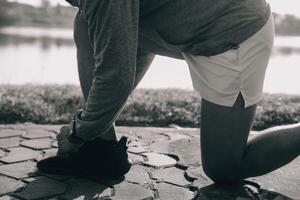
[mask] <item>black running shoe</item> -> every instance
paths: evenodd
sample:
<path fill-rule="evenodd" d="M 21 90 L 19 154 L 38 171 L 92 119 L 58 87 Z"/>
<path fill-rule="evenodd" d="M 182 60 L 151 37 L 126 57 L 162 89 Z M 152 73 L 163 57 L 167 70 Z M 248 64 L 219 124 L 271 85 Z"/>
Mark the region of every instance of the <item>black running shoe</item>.
<path fill-rule="evenodd" d="M 78 151 L 71 154 L 67 157 L 54 156 L 40 161 L 36 164 L 39 171 L 46 173 L 52 174 L 69 175 L 73 175 L 87 178 L 98 179 L 123 179 L 125 174 L 130 170 L 131 164 L 128 159 L 127 148 L 127 137 L 122 137 L 119 142 L 115 141 L 109 141 L 98 138 L 92 141 L 85 143 Z"/>

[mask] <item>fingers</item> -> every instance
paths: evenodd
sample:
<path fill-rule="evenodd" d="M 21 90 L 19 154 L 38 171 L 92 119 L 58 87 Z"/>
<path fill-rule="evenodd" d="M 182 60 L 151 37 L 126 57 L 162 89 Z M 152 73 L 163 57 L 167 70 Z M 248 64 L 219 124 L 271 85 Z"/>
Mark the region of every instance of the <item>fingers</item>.
<path fill-rule="evenodd" d="M 67 126 L 63 126 L 60 130 L 60 132 L 56 135 L 56 139 L 59 141 L 60 140 L 64 137 L 66 136 L 66 135 L 69 131 L 69 127 Z"/>
<path fill-rule="evenodd" d="M 67 138 L 68 130 L 69 130 L 68 126 L 63 126 L 60 130 L 59 135 L 58 133 L 56 137 L 58 145 L 58 150 L 57 155 L 62 157 L 66 157 L 67 155 L 66 149 L 67 143 L 66 145 L 67 141 L 66 142 Z"/>

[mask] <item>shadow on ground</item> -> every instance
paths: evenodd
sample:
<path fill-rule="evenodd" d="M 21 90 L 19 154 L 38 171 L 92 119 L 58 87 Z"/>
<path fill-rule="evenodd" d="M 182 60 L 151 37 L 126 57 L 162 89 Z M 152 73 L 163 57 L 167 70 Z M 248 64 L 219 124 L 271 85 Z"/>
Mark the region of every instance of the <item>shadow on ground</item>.
<path fill-rule="evenodd" d="M 22 199 L 41 199 L 54 197 L 59 195 L 59 199 L 64 199 L 71 200 L 75 199 L 86 200 L 90 200 L 107 199 L 112 196 L 113 190 L 114 185 L 120 184 L 123 180 L 104 180 L 98 181 L 75 177 L 66 177 L 55 175 L 51 175 L 48 177 L 44 173 L 44 176 L 40 176 L 28 179 L 28 184 L 25 188 L 21 188 L 12 196 Z"/>

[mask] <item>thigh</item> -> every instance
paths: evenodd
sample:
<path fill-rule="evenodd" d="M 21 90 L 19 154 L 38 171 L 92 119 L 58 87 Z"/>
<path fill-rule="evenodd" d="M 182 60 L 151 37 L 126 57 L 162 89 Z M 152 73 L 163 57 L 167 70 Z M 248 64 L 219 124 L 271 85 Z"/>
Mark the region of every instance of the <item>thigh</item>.
<path fill-rule="evenodd" d="M 262 96 L 263 87 L 265 75 L 272 49 L 274 36 L 273 21 L 271 16 L 267 23 L 255 34 L 239 45 L 239 48 L 229 50 L 223 53 L 211 57 L 191 55 L 184 53 L 182 53 L 189 67 L 194 88 L 205 99 L 216 104 L 231 107 L 240 93 L 242 93 L 245 103 L 245 107 L 253 105 L 259 102 Z"/>
<path fill-rule="evenodd" d="M 218 181 L 232 181 L 240 179 L 238 173 L 242 164 L 244 153 L 246 149 L 247 141 L 255 113 L 256 105 L 244 108 L 244 101 L 242 95 L 239 95 L 233 107 L 220 106 L 203 99 L 202 101 L 201 114 L 201 144 L 202 162 L 204 169 L 213 180 Z"/>

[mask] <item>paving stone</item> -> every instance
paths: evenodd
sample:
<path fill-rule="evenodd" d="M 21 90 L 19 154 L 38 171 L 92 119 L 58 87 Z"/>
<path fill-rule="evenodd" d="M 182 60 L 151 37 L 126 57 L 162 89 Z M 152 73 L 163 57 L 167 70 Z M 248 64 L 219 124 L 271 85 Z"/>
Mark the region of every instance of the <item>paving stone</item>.
<path fill-rule="evenodd" d="M 112 188 L 105 186 L 95 182 L 90 181 L 83 179 L 74 179 L 69 182 L 69 186 L 68 189 L 64 195 L 60 196 L 61 198 L 66 199 L 82 200 L 91 199 L 97 199 L 101 197 L 110 197 L 112 194 Z"/>
<path fill-rule="evenodd" d="M 20 181 L 18 181 L 14 179 L 3 176 L 0 175 L 0 196 L 6 194 L 13 192 L 14 192 L 20 188 L 24 186 L 24 185 L 25 184 Z"/>
<path fill-rule="evenodd" d="M 184 135 L 191 137 L 194 137 L 199 138 L 200 136 L 200 129 L 198 128 L 185 128 L 181 130 L 175 130 L 174 132 Z"/>
<path fill-rule="evenodd" d="M 177 140 L 170 143 L 168 147 L 168 151 L 171 152 L 179 157 L 178 165 L 179 164 L 185 166 L 189 166 L 191 165 L 196 166 L 201 164 L 200 144 L 200 139 L 194 138 L 189 139 Z"/>
<path fill-rule="evenodd" d="M 16 147 L 18 148 L 13 148 L 9 149 L 10 152 L 5 156 L 0 159 L 0 161 L 7 163 L 11 163 L 24 161 L 34 159 L 36 159 L 40 157 L 40 154 L 37 152 L 33 150 L 26 148 L 20 147 Z"/>
<path fill-rule="evenodd" d="M 18 128 L 21 129 L 28 131 L 34 130 L 38 130 L 41 131 L 39 130 L 50 131 L 59 131 L 62 126 L 63 125 L 44 125 L 36 124 L 29 122 L 25 122 L 27 123 L 17 125 Z M 15 128 L 16 128 L 16 124 L 15 126 L 12 127 Z"/>
<path fill-rule="evenodd" d="M 25 134 L 23 136 L 24 138 L 31 139 L 43 138 L 48 137 L 52 137 L 56 135 L 52 132 L 47 130 L 27 130 Z"/>
<path fill-rule="evenodd" d="M 173 140 L 167 141 L 162 141 L 156 142 L 150 145 L 150 149 L 155 152 L 160 153 L 174 155 L 178 156 L 179 159 L 178 164 L 180 165 L 187 166 L 192 165 L 196 166 L 201 164 L 200 144 L 200 140 L 195 138 L 190 138 L 192 139 L 185 139 L 177 140 L 171 141 Z"/>
<path fill-rule="evenodd" d="M 258 183 L 262 186 L 263 189 L 272 190 L 281 194 L 289 197 L 292 199 L 299 200 L 300 198 L 300 189 L 299 191 L 300 181 L 299 175 L 300 169 L 300 157 L 297 157 L 294 161 L 283 167 L 263 176 L 257 177 L 251 180 Z"/>
<path fill-rule="evenodd" d="M 188 168 L 185 172 L 188 178 L 189 177 L 191 179 L 197 179 L 201 177 L 202 176 L 201 172 L 201 170 L 202 172 L 201 167 L 196 167 L 192 166 Z"/>
<path fill-rule="evenodd" d="M 6 155 L 6 153 L 2 150 L 0 148 L 0 158 Z"/>
<path fill-rule="evenodd" d="M 171 140 L 168 140 L 164 141 L 159 141 L 151 144 L 150 147 L 151 151 L 164 154 L 172 154 L 175 152 L 171 152 L 171 149 L 170 151 L 169 147 L 172 142 Z"/>
<path fill-rule="evenodd" d="M 56 156 L 57 154 L 58 149 L 56 148 L 51 149 L 43 150 L 44 154 L 43 159 Z"/>
<path fill-rule="evenodd" d="M 139 185 L 126 182 L 122 182 L 121 184 L 115 186 L 114 189 L 114 195 L 115 196 L 111 197 L 111 200 L 152 200 L 154 199 L 153 194 L 151 190 L 143 187 Z"/>
<path fill-rule="evenodd" d="M 105 190 L 101 192 L 98 196 L 99 199 L 102 200 L 102 199 L 104 200 L 108 199 L 106 200 L 110 200 L 111 199 L 107 197 L 111 197 L 113 193 L 113 189 L 111 188 L 106 188 Z M 84 198 L 83 200 L 85 200 Z"/>
<path fill-rule="evenodd" d="M 131 153 L 128 153 L 128 156 L 132 164 L 138 164 L 143 162 L 144 160 L 142 156 Z"/>
<path fill-rule="evenodd" d="M 210 180 L 210 179 L 205 173 L 203 170 L 202 166 L 196 167 L 192 166 L 188 168 L 185 172 L 188 177 L 192 179 L 205 178 L 203 179 Z"/>
<path fill-rule="evenodd" d="M 151 177 L 157 180 L 158 180 L 174 184 L 180 186 L 187 186 L 191 184 L 191 182 L 186 179 L 184 175 L 184 171 L 174 167 L 170 168 L 162 169 L 151 172 Z"/>
<path fill-rule="evenodd" d="M 39 177 L 34 181 L 30 182 L 25 189 L 20 192 L 16 193 L 14 195 L 23 199 L 34 199 L 47 198 L 59 195 L 65 193 L 67 186 L 65 183 L 60 182 L 44 177 Z"/>
<path fill-rule="evenodd" d="M 177 162 L 177 161 L 169 156 L 163 154 L 155 153 L 144 153 L 143 155 L 147 157 L 148 161 L 144 161 L 143 163 L 150 166 L 157 168 L 168 167 L 175 166 Z"/>
<path fill-rule="evenodd" d="M 0 196 L 0 200 L 19 200 L 17 198 L 9 196 L 2 196 L 1 198 Z"/>
<path fill-rule="evenodd" d="M 22 180 L 25 182 L 28 183 L 35 181 L 37 177 L 32 177 L 28 178 Z"/>
<path fill-rule="evenodd" d="M 201 188 L 207 186 L 214 183 L 213 182 L 208 176 L 207 178 L 207 176 L 204 172 L 202 168 L 203 167 L 192 167 L 194 166 L 190 167 L 185 171 L 186 176 L 191 179 L 197 179 L 193 182 L 192 186 L 197 188 Z"/>
<path fill-rule="evenodd" d="M 164 132 L 163 134 L 168 136 L 171 141 L 179 140 L 184 139 L 188 139 L 192 136 L 189 136 L 183 133 L 185 132 L 181 131 L 180 132 L 172 131 L 168 132 L 170 131 L 166 132 L 168 131 Z M 184 130 L 183 128 L 182 130 Z"/>
<path fill-rule="evenodd" d="M 0 139 L 0 148 L 9 148 L 18 146 L 20 142 L 20 138 L 18 137 L 13 137 L 11 138 L 4 138 Z"/>
<path fill-rule="evenodd" d="M 137 140 L 132 140 L 131 138 L 131 141 L 128 146 L 131 147 L 148 146 L 147 145 L 147 144 L 143 142 L 141 142 Z"/>
<path fill-rule="evenodd" d="M 21 145 L 27 147 L 34 149 L 39 150 L 50 148 L 52 147 L 52 142 L 53 140 L 49 138 L 44 138 L 40 139 L 35 139 L 29 140 L 25 140 L 21 142 Z"/>
<path fill-rule="evenodd" d="M 0 138 L 5 138 L 18 136 L 22 136 L 25 132 L 20 130 L 8 129 L 0 129 Z"/>
<path fill-rule="evenodd" d="M 203 178 L 200 178 L 198 179 L 192 182 L 194 183 L 191 184 L 191 188 L 195 189 L 195 188 L 199 189 L 210 185 L 214 183 L 210 180 L 207 180 Z"/>
<path fill-rule="evenodd" d="M 132 166 L 131 170 L 127 173 L 125 177 L 127 181 L 140 184 L 141 185 L 143 185 L 149 182 L 150 182 L 150 180 L 148 172 L 147 172 L 145 167 L 139 165 L 136 165 Z"/>
<path fill-rule="evenodd" d="M 167 140 L 169 139 L 168 136 L 161 134 L 162 133 L 167 130 L 168 131 L 173 130 L 169 128 L 162 128 L 144 127 L 117 127 L 117 132 L 126 134 L 133 135 L 137 136 L 140 140 L 141 142 L 150 143 L 157 141 L 163 140 Z"/>
<path fill-rule="evenodd" d="M 58 142 L 56 141 L 52 143 L 52 147 L 58 148 Z"/>
<path fill-rule="evenodd" d="M 144 153 L 149 151 L 149 148 L 144 146 L 139 146 L 137 147 L 130 147 L 128 148 L 128 152 L 137 154 Z"/>
<path fill-rule="evenodd" d="M 36 169 L 36 163 L 31 161 L 27 161 L 29 162 L 13 163 L 15 164 L 1 165 L 0 168 L 0 173 L 17 179 L 21 179 L 26 178 L 30 176 L 30 173 L 33 173 Z"/>
<path fill-rule="evenodd" d="M 186 188 L 180 187 L 165 183 L 158 183 L 156 187 L 158 191 L 160 200 L 189 200 L 193 198 L 193 193 Z"/>

